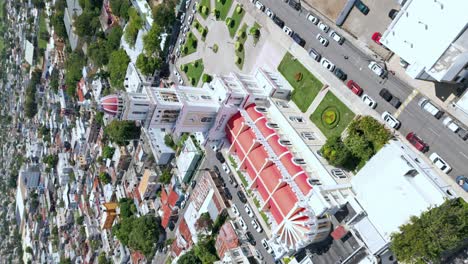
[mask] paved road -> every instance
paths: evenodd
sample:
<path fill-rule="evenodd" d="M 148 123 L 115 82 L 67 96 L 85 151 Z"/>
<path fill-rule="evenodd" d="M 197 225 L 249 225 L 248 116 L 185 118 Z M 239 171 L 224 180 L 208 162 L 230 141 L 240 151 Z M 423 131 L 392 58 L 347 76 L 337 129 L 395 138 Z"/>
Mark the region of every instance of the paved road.
<path fill-rule="evenodd" d="M 443 116 L 440 120 L 434 118 L 420 108 L 417 104 L 422 95 L 412 94 L 414 89 L 397 78 L 390 74 L 386 79 L 382 79 L 374 74 L 368 69 L 368 64 L 372 59 L 383 65 L 385 64 L 378 58 L 369 57 L 349 42 L 345 41 L 342 46 L 334 41 L 326 34 L 306 19 L 307 11 L 303 9 L 299 12 L 293 9 L 287 4 L 282 1 L 274 0 L 262 0 L 261 2 L 283 20 L 285 24 L 299 34 L 306 42 L 305 49 L 315 48 L 322 56 L 327 58 L 340 68 L 347 73 L 349 79 L 356 81 L 364 90 L 369 95 L 378 103 L 376 110 L 379 114 L 387 111 L 393 114 L 397 112 L 391 105 L 383 100 L 378 94 L 382 88 L 386 88 L 403 103 L 409 96 L 414 97 L 398 116 L 398 119 L 403 123 L 399 130 L 404 136 L 412 131 L 416 132 L 423 140 L 429 144 L 430 148 L 428 155 L 435 151 L 449 163 L 453 169 L 449 175 L 453 178 L 457 175 L 468 172 L 468 142 L 464 142 L 456 135 L 442 125 Z M 327 47 L 322 46 L 315 37 L 320 33 L 328 39 L 330 43 Z M 335 26 L 328 23 L 326 23 L 330 26 Z M 346 60 L 344 56 L 349 57 Z"/>
<path fill-rule="evenodd" d="M 265 263 L 274 263 L 274 260 L 271 254 L 268 253 L 261 244 L 261 240 L 266 237 L 264 232 L 259 233 L 255 230 L 251 224 L 251 219 L 247 214 L 244 209 L 244 204 L 238 199 L 237 193 L 241 188 L 241 184 L 239 181 L 239 185 L 236 189 L 229 183 L 229 179 L 227 174 L 222 170 L 222 166 L 220 162 L 215 158 L 215 152 L 210 148 L 206 148 L 206 167 L 211 168 L 216 165 L 220 170 L 222 176 L 226 183 L 226 186 L 232 194 L 232 198 L 231 203 L 236 205 L 239 210 L 240 214 L 247 226 L 249 231 L 251 232 L 256 241 L 256 249 L 260 251 L 264 258 Z M 245 233 L 245 231 L 241 229 L 237 230 L 242 233 Z M 254 204 L 250 204 L 251 209 L 255 207 Z M 224 158 L 228 161 L 227 157 Z M 235 220 L 237 222 L 237 216 Z"/>

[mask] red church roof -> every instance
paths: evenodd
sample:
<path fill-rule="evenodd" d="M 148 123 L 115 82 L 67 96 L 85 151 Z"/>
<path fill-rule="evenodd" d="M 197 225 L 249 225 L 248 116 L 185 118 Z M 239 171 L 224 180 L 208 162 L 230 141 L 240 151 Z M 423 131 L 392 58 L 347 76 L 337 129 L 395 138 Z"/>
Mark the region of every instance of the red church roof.
<path fill-rule="evenodd" d="M 119 108 L 119 99 L 118 95 L 109 95 L 102 98 L 101 97 L 100 103 L 103 109 L 107 114 L 114 115 L 118 114 Z"/>

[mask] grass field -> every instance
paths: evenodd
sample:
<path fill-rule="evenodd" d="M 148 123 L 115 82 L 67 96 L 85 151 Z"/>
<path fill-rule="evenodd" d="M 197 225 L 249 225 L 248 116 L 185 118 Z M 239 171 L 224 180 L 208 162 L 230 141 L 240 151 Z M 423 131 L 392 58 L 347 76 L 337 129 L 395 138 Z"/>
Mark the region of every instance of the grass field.
<path fill-rule="evenodd" d="M 232 18 L 231 16 L 232 21 L 232 25 L 228 27 L 229 32 L 232 39 L 234 37 L 237 30 L 245 14 L 245 10 L 242 7 L 242 5 L 238 4 L 232 14 Z M 241 8 L 241 12 L 237 12 L 237 10 L 235 10 L 239 7 Z"/>
<path fill-rule="evenodd" d="M 248 26 L 244 23 L 237 33 L 236 38 L 236 40 L 242 44 L 242 48 L 240 51 L 236 50 L 235 51 L 236 56 L 240 58 L 240 63 L 235 63 L 239 68 L 240 69 L 242 70 L 244 62 L 245 56 L 245 48 L 244 44 L 247 38 L 247 32 Z"/>
<path fill-rule="evenodd" d="M 309 119 L 321 130 L 324 135 L 328 138 L 334 135 L 340 136 L 341 134 L 346 128 L 350 122 L 354 119 L 355 115 L 351 110 L 336 97 L 333 93 L 329 91 L 312 114 Z M 337 123 L 330 127 L 325 125 L 322 119 L 325 110 L 332 108 L 338 112 Z"/>
<path fill-rule="evenodd" d="M 187 35 L 186 42 L 182 48 L 182 55 L 185 56 L 186 56 L 195 52 L 196 52 L 198 44 L 198 41 L 194 34 L 191 32 L 190 31 Z"/>
<path fill-rule="evenodd" d="M 204 60 L 200 59 L 193 62 L 183 65 L 181 68 L 182 72 L 185 66 L 187 66 L 187 69 L 186 74 L 189 81 L 192 80 L 191 85 L 197 85 L 200 79 L 204 69 L 203 61 Z"/>
<path fill-rule="evenodd" d="M 289 53 L 287 53 L 282 60 L 278 67 L 278 71 L 282 74 L 291 85 L 294 88 L 291 99 L 299 108 L 302 112 L 306 112 L 308 108 L 323 86 L 323 84 L 313 75 L 298 61 Z"/>
<path fill-rule="evenodd" d="M 216 10 L 220 11 L 219 12 L 219 20 L 225 20 L 229 11 L 231 7 L 232 3 L 233 0 L 215 0 L 216 5 L 215 6 Z"/>
<path fill-rule="evenodd" d="M 45 14 L 43 13 L 40 14 L 39 23 L 39 34 L 37 35 L 38 39 L 38 44 L 39 48 L 46 49 L 47 43 L 48 40 L 42 38 L 43 34 L 46 34 L 47 30 L 47 28 L 45 18 Z"/>
<path fill-rule="evenodd" d="M 206 20 L 211 10 L 211 3 L 210 5 L 211 1 L 209 0 L 201 0 L 200 5 L 201 6 L 206 6 L 207 8 L 206 14 L 205 12 L 204 14 L 203 10 L 198 10 L 201 12 L 199 12 L 202 17 Z"/>

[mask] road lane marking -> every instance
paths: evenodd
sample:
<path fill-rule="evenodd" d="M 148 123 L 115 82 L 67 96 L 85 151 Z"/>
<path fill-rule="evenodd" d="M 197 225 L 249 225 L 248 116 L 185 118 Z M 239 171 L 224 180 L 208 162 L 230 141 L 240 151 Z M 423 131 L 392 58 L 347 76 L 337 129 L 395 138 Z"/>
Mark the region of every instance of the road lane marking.
<path fill-rule="evenodd" d="M 428 128 L 428 130 L 429 130 L 436 135 L 439 136 L 439 135 L 436 131 L 431 128 Z"/>
<path fill-rule="evenodd" d="M 467 160 L 468 158 L 468 157 L 465 153 L 461 152 L 458 152 L 465 157 Z"/>
<path fill-rule="evenodd" d="M 396 118 L 400 117 L 399 116 L 406 107 L 418 94 L 419 93 L 418 90 L 414 89 L 413 89 L 412 93 L 409 95 L 399 108 L 394 114 L 393 116 Z"/>

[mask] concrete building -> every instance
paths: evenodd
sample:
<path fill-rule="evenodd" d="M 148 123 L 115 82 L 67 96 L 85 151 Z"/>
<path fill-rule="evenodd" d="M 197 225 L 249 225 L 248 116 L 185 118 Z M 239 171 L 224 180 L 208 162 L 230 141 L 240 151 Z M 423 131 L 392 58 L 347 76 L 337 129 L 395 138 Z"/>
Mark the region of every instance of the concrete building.
<path fill-rule="evenodd" d="M 156 194 L 157 189 L 160 187 L 160 184 L 156 181 L 157 177 L 156 172 L 153 171 L 148 169 L 145 169 L 141 180 L 138 187 L 138 190 L 142 200 L 154 199 Z"/>
<path fill-rule="evenodd" d="M 73 27 L 74 19 L 75 17 L 81 15 L 83 11 L 80 5 L 78 0 L 67 0 L 67 7 L 65 8 L 64 17 L 64 22 L 68 37 L 70 45 L 73 51 L 74 50 L 75 50 L 79 43 L 79 39 L 78 35 L 74 32 L 74 25 Z"/>
<path fill-rule="evenodd" d="M 230 249 L 231 250 L 226 251 L 220 261 L 215 262 L 215 264 L 226 264 L 230 263 L 243 264 L 257 263 L 261 263 L 253 256 L 251 247 L 247 245 L 243 245 L 238 247 Z"/>
<path fill-rule="evenodd" d="M 215 246 L 217 253 L 221 260 L 222 259 L 223 259 L 225 253 L 230 250 L 239 247 L 240 243 L 239 238 L 231 222 L 229 221 L 228 221 L 220 228 L 219 233 L 216 239 Z"/>
<path fill-rule="evenodd" d="M 167 134 L 160 129 L 155 129 L 151 128 L 147 129 L 143 128 L 142 131 L 144 142 L 146 142 L 151 149 L 156 165 L 166 165 L 172 160 L 175 155 L 175 150 L 170 147 L 166 145 L 164 139 Z"/>
<path fill-rule="evenodd" d="M 101 211 L 102 212 L 100 224 L 101 229 L 110 229 L 112 226 L 114 221 L 117 216 L 117 210 L 118 204 L 115 202 L 110 202 L 102 204 Z"/>
<path fill-rule="evenodd" d="M 468 82 L 468 17 L 465 12 L 468 8 L 468 1 L 455 1 L 437 0 L 433 1 L 417 0 L 407 0 L 404 4 L 401 9 L 384 34 L 381 41 L 384 45 L 410 64 L 406 69 L 406 73 L 413 78 L 425 80 L 434 80 L 440 82 Z"/>
<path fill-rule="evenodd" d="M 58 181 L 60 186 L 64 186 L 69 183 L 70 177 L 71 174 L 74 173 L 73 169 L 70 165 L 68 159 L 69 161 L 69 154 L 67 153 L 59 153 L 58 156 L 57 171 Z"/>
<path fill-rule="evenodd" d="M 178 179 L 179 177 L 179 182 L 187 184 L 190 180 L 195 172 L 198 164 L 200 160 L 201 156 L 200 150 L 197 148 L 190 137 L 185 141 L 183 148 L 178 157 L 176 161 L 177 173 Z"/>

